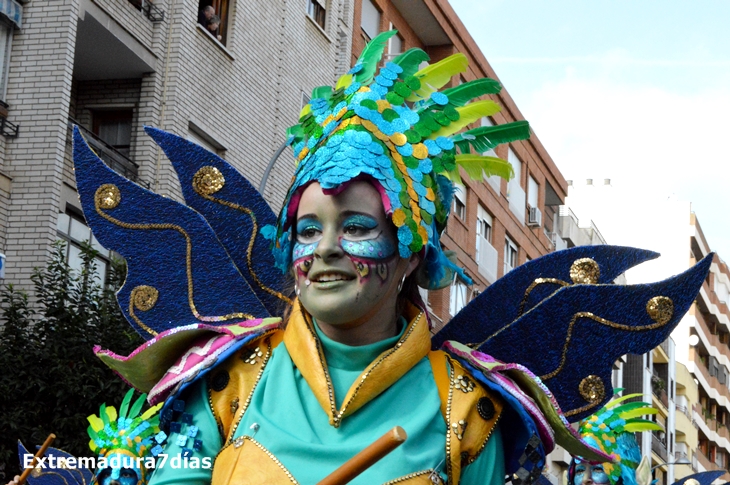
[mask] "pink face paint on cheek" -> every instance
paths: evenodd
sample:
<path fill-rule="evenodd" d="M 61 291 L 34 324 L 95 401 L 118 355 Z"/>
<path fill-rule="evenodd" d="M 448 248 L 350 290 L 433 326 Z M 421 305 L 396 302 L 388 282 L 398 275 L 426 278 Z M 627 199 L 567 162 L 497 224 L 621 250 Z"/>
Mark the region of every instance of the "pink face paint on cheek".
<path fill-rule="evenodd" d="M 298 277 L 306 277 L 312 265 L 313 257 L 304 257 L 306 258 L 301 258 L 297 260 L 293 263 L 295 269 Z"/>

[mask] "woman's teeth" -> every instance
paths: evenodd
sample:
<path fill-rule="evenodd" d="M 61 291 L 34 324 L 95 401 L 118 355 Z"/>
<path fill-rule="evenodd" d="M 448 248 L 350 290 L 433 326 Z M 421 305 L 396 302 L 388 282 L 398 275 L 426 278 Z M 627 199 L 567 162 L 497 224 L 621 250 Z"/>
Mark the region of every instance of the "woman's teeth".
<path fill-rule="evenodd" d="M 321 282 L 325 282 L 343 280 L 348 279 L 344 276 L 339 274 L 324 274 L 326 275 L 321 275 L 318 277 L 316 281 Z"/>

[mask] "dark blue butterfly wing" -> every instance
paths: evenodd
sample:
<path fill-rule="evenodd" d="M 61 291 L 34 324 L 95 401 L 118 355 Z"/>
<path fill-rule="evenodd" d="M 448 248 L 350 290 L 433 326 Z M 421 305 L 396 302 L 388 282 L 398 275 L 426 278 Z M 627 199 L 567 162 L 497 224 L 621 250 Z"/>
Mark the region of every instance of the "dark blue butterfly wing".
<path fill-rule="evenodd" d="M 439 348 L 446 339 L 466 343 L 481 342 L 505 325 L 510 323 L 538 303 L 565 285 L 572 284 L 571 268 L 576 268 L 576 263 L 592 266 L 590 262 L 585 262 L 586 258 L 591 259 L 597 268 L 596 283 L 608 284 L 628 269 L 642 262 L 659 257 L 655 252 L 633 248 L 617 246 L 582 246 L 554 252 L 528 262 L 514 269 L 488 287 L 456 315 L 452 319 L 433 339 L 434 348 Z"/>
<path fill-rule="evenodd" d="M 252 318 L 267 317 L 271 315 L 237 269 L 203 217 L 193 210 L 177 202 L 144 189 L 111 170 L 94 154 L 76 128 L 74 132 L 74 160 L 78 191 L 86 219 L 94 234 L 102 245 L 121 254 L 127 262 L 127 277 L 124 285 L 117 294 L 118 302 L 126 318 L 141 335 L 148 339 L 161 332 L 182 325 L 193 323 L 219 325 Z"/>
<path fill-rule="evenodd" d="M 594 412 L 607 402 L 613 394 L 611 383 L 612 364 L 622 355 L 628 353 L 641 354 L 647 352 L 665 340 L 693 302 L 708 272 L 714 255 L 710 254 L 688 271 L 658 283 L 635 285 L 596 285 L 582 284 L 563 287 L 510 324 L 503 326 L 479 344 L 476 349 L 502 361 L 521 364 L 540 377 L 552 392 L 569 421 L 575 422 Z"/>
<path fill-rule="evenodd" d="M 146 126 L 145 130 L 163 150 L 176 170 L 187 205 L 203 215 L 248 283 L 271 314 L 280 314 L 283 304 L 291 304 L 290 299 L 284 295 L 285 277 L 275 266 L 274 257 L 270 250 L 271 241 L 261 236 L 261 227 L 276 224 L 276 216 L 264 199 L 248 180 L 226 161 L 196 144 L 170 133 Z"/>
<path fill-rule="evenodd" d="M 94 477 L 92 471 L 80 464 L 78 459 L 72 455 L 59 449 L 49 447 L 44 454 L 46 460 L 44 463 L 45 468 L 40 468 L 40 474 L 32 473 L 28 476 L 27 481 L 30 485 L 92 485 Z M 23 469 L 26 458 L 29 462 L 35 454 L 26 449 L 20 440 L 18 443 L 18 452 L 20 465 Z M 72 458 L 76 466 L 62 467 L 60 466 L 50 467 L 50 457 L 54 457 L 54 463 L 58 463 L 59 458 L 66 459 Z"/>

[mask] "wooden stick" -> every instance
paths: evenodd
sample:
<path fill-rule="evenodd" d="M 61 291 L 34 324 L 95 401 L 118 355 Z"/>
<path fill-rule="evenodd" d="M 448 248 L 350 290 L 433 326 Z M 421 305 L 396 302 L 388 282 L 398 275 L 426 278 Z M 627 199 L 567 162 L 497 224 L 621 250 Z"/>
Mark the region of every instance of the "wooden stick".
<path fill-rule="evenodd" d="M 349 482 L 399 446 L 407 439 L 407 435 L 403 428 L 396 426 L 353 457 L 316 485 L 343 485 Z"/>
<path fill-rule="evenodd" d="M 47 438 L 34 457 L 29 468 L 25 468 L 18 481 L 17 480 L 17 485 L 23 485 L 28 476 L 36 466 L 38 458 L 42 457 L 47 449 L 52 443 L 57 436 L 51 432 Z"/>

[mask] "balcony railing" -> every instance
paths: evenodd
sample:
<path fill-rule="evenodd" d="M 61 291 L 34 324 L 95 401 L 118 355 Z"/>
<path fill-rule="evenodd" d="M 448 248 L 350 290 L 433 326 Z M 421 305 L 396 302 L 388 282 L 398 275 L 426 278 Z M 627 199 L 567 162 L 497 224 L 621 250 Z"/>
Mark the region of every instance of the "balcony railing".
<path fill-rule="evenodd" d="M 138 165 L 110 145 L 100 139 L 97 135 L 78 124 L 74 119 L 69 118 L 69 129 L 72 129 L 74 125 L 78 126 L 84 137 L 89 145 L 98 157 L 102 160 L 112 169 L 126 178 L 134 182 L 138 182 L 138 175 L 139 169 Z"/>
<path fill-rule="evenodd" d="M 667 450 L 665 445 L 661 439 L 657 435 L 652 435 L 652 451 L 656 453 L 660 457 L 662 461 L 667 462 Z"/>
<path fill-rule="evenodd" d="M 129 0 L 137 9 L 141 10 L 150 21 L 155 22 L 160 22 L 164 20 L 165 16 L 165 12 L 161 9 L 148 0 Z"/>

